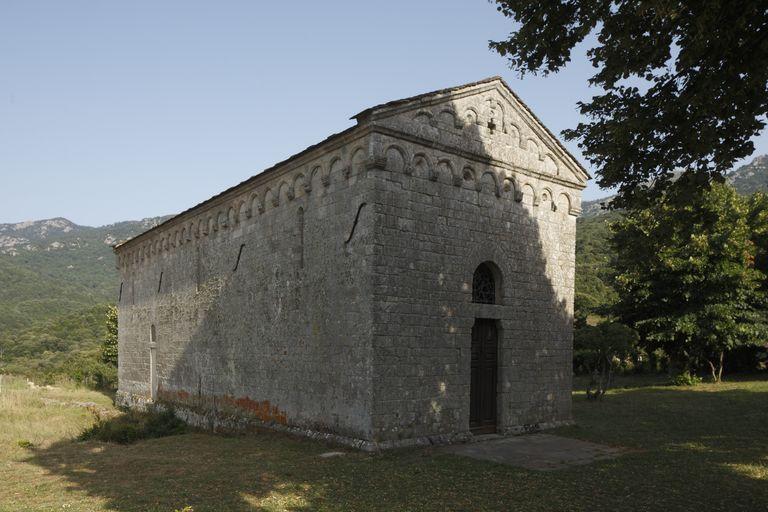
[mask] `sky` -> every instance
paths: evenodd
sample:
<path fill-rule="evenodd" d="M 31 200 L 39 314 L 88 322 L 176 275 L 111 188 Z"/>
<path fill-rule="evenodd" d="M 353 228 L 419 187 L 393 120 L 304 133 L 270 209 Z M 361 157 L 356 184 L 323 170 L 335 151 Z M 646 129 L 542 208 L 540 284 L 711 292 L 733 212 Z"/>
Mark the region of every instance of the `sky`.
<path fill-rule="evenodd" d="M 579 49 L 570 65 L 555 76 L 518 78 L 502 58 L 488 49 L 488 39 L 504 39 L 513 27 L 487 0 L 290 1 L 158 1 L 0 0 L 0 223 L 63 217 L 79 224 L 94 226 L 180 212 L 351 125 L 350 115 L 380 103 L 500 74 L 554 133 L 576 125 L 580 119 L 575 103 L 596 93 L 586 83 L 594 71 Z M 591 182 L 583 194 L 586 200 L 608 195 Z M 768 135 L 756 138 L 756 154 L 768 153 Z M 585 165 L 575 142 L 567 142 L 568 149 Z"/>

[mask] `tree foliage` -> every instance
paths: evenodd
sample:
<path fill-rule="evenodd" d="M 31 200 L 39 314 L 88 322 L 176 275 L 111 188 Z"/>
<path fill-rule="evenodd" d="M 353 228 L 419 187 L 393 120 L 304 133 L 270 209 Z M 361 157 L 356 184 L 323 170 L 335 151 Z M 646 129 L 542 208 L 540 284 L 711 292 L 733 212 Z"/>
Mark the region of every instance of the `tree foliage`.
<path fill-rule="evenodd" d="M 118 318 L 117 307 L 113 305 L 109 305 L 105 317 L 106 334 L 102 344 L 102 362 L 116 366 L 117 366 L 118 360 Z"/>
<path fill-rule="evenodd" d="M 88 309 L 51 319 L 42 319 L 30 327 L 18 330 L 0 330 L 0 353 L 2 353 L 3 372 L 26 376 L 41 382 L 52 383 L 63 377 L 85 385 L 102 388 L 110 388 L 116 385 L 116 369 L 114 365 L 106 363 L 102 360 L 103 342 L 108 335 L 106 318 L 110 305 L 100 305 Z"/>
<path fill-rule="evenodd" d="M 507 57 L 511 68 L 523 74 L 556 72 L 568 64 L 575 46 L 587 42 L 587 56 L 597 71 L 588 82 L 601 91 L 589 101 L 577 104 L 587 121 L 564 133 L 567 138 L 579 140 L 586 158 L 596 167 L 599 186 L 618 189 L 619 194 L 612 206 L 642 205 L 659 198 L 678 170 L 689 171 L 699 177 L 691 183 L 702 188 L 713 178 L 720 179 L 735 161 L 754 153 L 752 138 L 764 128 L 768 105 L 768 16 L 764 0 L 716 0 L 705 2 L 687 2 L 680 0 L 495 0 L 497 10 L 517 24 L 507 40 L 490 42 L 490 48 Z"/>
<path fill-rule="evenodd" d="M 763 215 L 750 212 L 749 200 L 742 198 L 729 185 L 717 184 L 700 189 L 690 187 L 690 176 L 684 175 L 671 186 L 655 207 L 630 210 L 613 227 L 612 244 L 616 253 L 614 267 L 617 272 L 618 301 L 614 309 L 620 319 L 638 330 L 649 349 L 662 348 L 682 370 L 690 370 L 702 361 L 709 364 L 714 380 L 721 380 L 724 353 L 736 347 L 757 342 L 766 334 L 764 275 L 755 265 L 756 247 L 749 220 Z"/>

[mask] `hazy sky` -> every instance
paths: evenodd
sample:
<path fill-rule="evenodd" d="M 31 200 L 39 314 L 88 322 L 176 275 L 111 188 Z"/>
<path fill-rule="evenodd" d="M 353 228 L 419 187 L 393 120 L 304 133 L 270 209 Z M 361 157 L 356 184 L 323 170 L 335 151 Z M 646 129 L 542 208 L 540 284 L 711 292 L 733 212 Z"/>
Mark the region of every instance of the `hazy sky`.
<path fill-rule="evenodd" d="M 512 26 L 485 0 L 292 1 L 68 1 L 2 0 L 0 4 L 0 223 L 62 216 L 80 224 L 93 225 L 179 212 L 354 123 L 348 117 L 374 104 L 500 74 L 556 134 L 579 121 L 574 103 L 591 95 L 585 83 L 593 70 L 581 55 L 563 73 L 545 78 L 527 77 L 522 81 L 507 68 L 505 60 L 488 50 L 487 40 L 504 38 Z M 768 138 L 763 134 L 756 142 L 758 154 L 768 152 Z M 584 197 L 595 198 L 606 194 L 591 184 Z M 574 142 L 567 146 L 583 162 Z"/>

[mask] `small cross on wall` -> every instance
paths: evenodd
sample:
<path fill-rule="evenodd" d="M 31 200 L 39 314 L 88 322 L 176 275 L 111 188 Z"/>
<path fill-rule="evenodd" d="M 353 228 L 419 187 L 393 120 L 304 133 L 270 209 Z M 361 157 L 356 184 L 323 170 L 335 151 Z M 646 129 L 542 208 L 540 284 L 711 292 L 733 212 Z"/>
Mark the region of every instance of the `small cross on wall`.
<path fill-rule="evenodd" d="M 495 129 L 496 129 L 496 126 L 493 119 L 490 119 L 488 123 L 488 129 L 489 129 L 491 134 L 493 134 Z"/>

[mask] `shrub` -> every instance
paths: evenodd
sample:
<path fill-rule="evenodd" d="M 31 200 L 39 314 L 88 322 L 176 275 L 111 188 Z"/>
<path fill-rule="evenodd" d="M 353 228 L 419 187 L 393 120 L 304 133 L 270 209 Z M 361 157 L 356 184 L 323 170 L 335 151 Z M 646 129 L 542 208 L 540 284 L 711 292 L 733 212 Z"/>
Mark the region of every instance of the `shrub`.
<path fill-rule="evenodd" d="M 155 438 L 183 434 L 188 430 L 185 423 L 175 416 L 174 410 L 168 409 L 161 411 L 139 411 L 131 410 L 116 416 L 105 416 L 98 409 L 92 408 L 91 412 L 95 415 L 95 421 L 93 425 L 79 434 L 78 440 L 95 440 L 125 444 L 129 444 L 144 439 Z"/>
<path fill-rule="evenodd" d="M 63 375 L 69 378 L 78 384 L 92 388 L 104 390 L 111 390 L 117 388 L 117 368 L 111 364 L 105 363 L 93 356 L 77 356 L 69 359 L 63 364 L 61 368 L 53 371 L 53 375 Z"/>
<path fill-rule="evenodd" d="M 677 386 L 694 386 L 701 383 L 703 379 L 700 377 L 687 371 L 683 371 L 685 372 L 680 373 L 672 378 L 671 384 Z"/>

